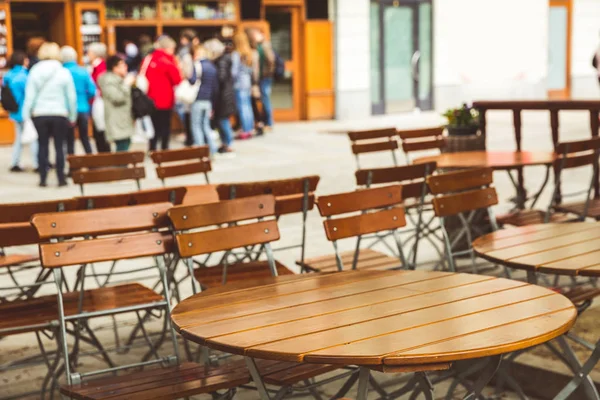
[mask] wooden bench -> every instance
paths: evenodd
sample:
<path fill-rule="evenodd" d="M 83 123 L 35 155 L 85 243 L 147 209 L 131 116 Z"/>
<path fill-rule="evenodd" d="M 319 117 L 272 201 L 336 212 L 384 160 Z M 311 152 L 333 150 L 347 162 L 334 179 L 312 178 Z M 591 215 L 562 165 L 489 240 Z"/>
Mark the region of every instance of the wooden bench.
<path fill-rule="evenodd" d="M 140 180 L 145 178 L 145 167 L 138 165 L 144 162 L 145 152 L 137 151 L 139 152 L 126 152 L 108 153 L 78 156 L 72 155 L 67 156 L 73 182 L 80 185 L 81 194 L 84 195 L 84 185 L 91 183 L 104 183 L 116 181 L 131 180 L 135 180 L 137 185 L 138 190 L 141 189 Z"/>
<path fill-rule="evenodd" d="M 149 154 L 156 167 L 156 174 L 165 185 L 165 179 L 173 177 L 203 173 L 206 180 L 206 184 L 210 183 L 208 174 L 212 169 L 212 165 L 210 159 L 210 151 L 208 146 L 197 146 L 174 150 L 170 150 L 154 151 Z"/>
<path fill-rule="evenodd" d="M 304 269 L 323 272 L 348 269 L 386 269 L 407 267 L 400 240 L 395 234 L 396 230 L 406 225 L 405 213 L 402 207 L 402 188 L 399 184 L 389 186 L 327 196 L 319 196 L 318 201 L 318 208 L 321 215 L 324 219 L 323 223 L 327 237 L 333 244 L 335 253 L 331 255 L 312 258 L 296 263 Z M 393 245 L 397 247 L 398 254 L 394 256 L 368 248 L 361 248 L 361 240 L 365 235 L 376 234 L 387 231 L 392 231 L 397 242 Z M 344 252 L 338 250 L 337 240 L 357 237 L 357 242 L 355 250 Z M 375 236 L 376 241 L 382 239 Z"/>

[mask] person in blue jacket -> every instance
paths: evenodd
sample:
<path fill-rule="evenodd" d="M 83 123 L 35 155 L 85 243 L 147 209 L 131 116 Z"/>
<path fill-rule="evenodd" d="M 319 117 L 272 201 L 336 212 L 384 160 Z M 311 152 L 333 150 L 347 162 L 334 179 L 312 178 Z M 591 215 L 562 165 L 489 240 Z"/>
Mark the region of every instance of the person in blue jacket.
<path fill-rule="evenodd" d="M 86 154 L 91 154 L 92 150 L 88 134 L 88 127 L 90 111 L 90 104 L 96 93 L 96 86 L 89 72 L 84 68 L 77 64 L 77 51 L 72 47 L 64 45 L 61 49 L 61 60 L 64 66 L 72 75 L 75 86 L 77 98 L 77 120 L 76 124 L 78 128 L 79 138 L 84 148 Z M 70 155 L 74 154 L 75 134 L 73 125 L 69 130 L 67 137 L 67 153 Z"/>
<path fill-rule="evenodd" d="M 12 55 L 9 61 L 9 66 L 10 70 L 3 76 L 3 85 L 8 87 L 11 91 L 19 107 L 18 111 L 9 113 L 10 119 L 15 123 L 15 139 L 13 144 L 11 168 L 10 169 L 11 172 L 22 172 L 24 171 L 20 165 L 20 161 L 22 150 L 21 136 L 23 129 L 23 123 L 22 108 L 25 96 L 25 89 L 27 81 L 29 60 L 24 52 L 20 51 L 15 51 Z M 34 141 L 30 146 L 32 158 L 33 168 L 37 170 L 38 166 L 38 142 Z"/>

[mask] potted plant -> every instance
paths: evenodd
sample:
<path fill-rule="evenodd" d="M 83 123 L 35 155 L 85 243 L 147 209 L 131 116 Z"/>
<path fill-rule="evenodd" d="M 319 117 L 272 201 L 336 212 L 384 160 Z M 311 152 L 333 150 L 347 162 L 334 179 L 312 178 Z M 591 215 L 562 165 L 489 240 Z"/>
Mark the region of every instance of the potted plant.
<path fill-rule="evenodd" d="M 450 136 L 459 136 L 476 135 L 479 128 L 479 112 L 465 103 L 461 108 L 451 109 L 448 110 L 442 115 L 448 119 L 447 129 Z"/>

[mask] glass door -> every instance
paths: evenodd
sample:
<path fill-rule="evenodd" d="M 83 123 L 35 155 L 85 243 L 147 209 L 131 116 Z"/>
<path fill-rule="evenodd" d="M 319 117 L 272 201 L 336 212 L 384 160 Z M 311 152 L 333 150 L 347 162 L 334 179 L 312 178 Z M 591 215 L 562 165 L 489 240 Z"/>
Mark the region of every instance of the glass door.
<path fill-rule="evenodd" d="M 548 76 L 547 81 L 549 98 L 554 99 L 566 99 L 570 97 L 570 45 L 571 13 L 571 0 L 551 0 L 549 12 L 549 30 L 548 53 Z"/>
<path fill-rule="evenodd" d="M 266 9 L 266 20 L 270 27 L 271 42 L 274 50 L 285 62 L 285 73 L 283 79 L 275 80 L 273 84 L 271 101 L 274 111 L 274 117 L 276 121 L 295 121 L 300 119 L 300 88 L 299 81 L 300 71 L 300 11 L 300 7 L 274 7 L 268 6 Z"/>
<path fill-rule="evenodd" d="M 373 113 L 377 114 L 410 111 L 416 108 L 431 109 L 433 104 L 432 97 L 432 40 L 431 29 L 432 23 L 431 2 L 422 2 L 392 1 L 381 0 L 371 3 L 371 96 Z"/>

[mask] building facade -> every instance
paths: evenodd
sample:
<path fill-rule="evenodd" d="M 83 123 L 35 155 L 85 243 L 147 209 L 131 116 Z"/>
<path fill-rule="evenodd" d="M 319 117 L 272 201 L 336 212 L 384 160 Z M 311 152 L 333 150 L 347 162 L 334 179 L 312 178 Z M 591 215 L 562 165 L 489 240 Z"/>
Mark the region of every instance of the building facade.
<path fill-rule="evenodd" d="M 591 65 L 592 57 L 600 49 L 600 0 L 485 0 L 333 0 L 332 13 L 335 25 L 335 51 L 336 117 L 340 119 L 359 118 L 377 114 L 430 109 L 441 110 L 477 99 L 600 98 L 598 75 Z"/>

